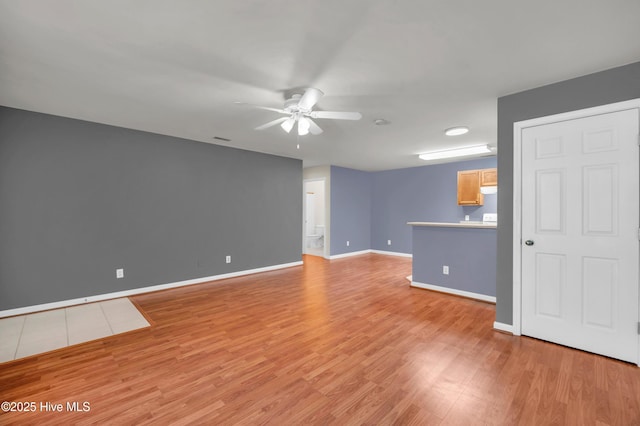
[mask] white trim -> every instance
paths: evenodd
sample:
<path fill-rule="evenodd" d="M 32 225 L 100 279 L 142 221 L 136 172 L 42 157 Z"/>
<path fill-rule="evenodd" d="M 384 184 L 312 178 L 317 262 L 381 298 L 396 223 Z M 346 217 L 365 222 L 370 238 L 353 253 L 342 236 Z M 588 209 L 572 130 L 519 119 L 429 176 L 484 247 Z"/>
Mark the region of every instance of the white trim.
<path fill-rule="evenodd" d="M 396 252 L 377 250 L 371 249 L 370 252 L 373 253 L 385 255 L 403 257 L 412 258 L 414 254 L 408 253 Z"/>
<path fill-rule="evenodd" d="M 478 221 L 480 222 L 468 221 L 462 221 L 457 223 L 445 222 L 407 222 L 407 224 L 411 226 L 434 227 L 442 227 L 465 228 L 480 228 L 497 229 L 497 222 L 486 222 Z"/>
<path fill-rule="evenodd" d="M 352 252 L 335 255 L 330 256 L 325 258 L 329 260 L 337 259 L 354 256 L 371 253 L 379 254 L 384 255 L 402 257 L 413 258 L 413 254 L 409 253 L 394 252 L 370 249 Z"/>
<path fill-rule="evenodd" d="M 116 292 L 73 299 L 55 302 L 0 311 L 0 318 L 13 316 L 54 309 L 87 303 L 117 298 L 180 287 L 247 275 L 303 265 L 302 261 L 288 263 L 258 268 L 205 277 L 158 285 L 138 288 Z"/>
<path fill-rule="evenodd" d="M 513 326 L 508 324 L 506 324 L 499 322 L 495 321 L 493 324 L 493 328 L 497 330 L 513 334 Z"/>
<path fill-rule="evenodd" d="M 513 124 L 514 135 L 513 180 L 513 239 L 512 243 L 513 263 L 513 299 L 512 303 L 513 319 L 513 335 L 521 335 L 521 271 L 522 267 L 521 260 L 521 229 L 522 213 L 521 208 L 522 178 L 522 132 L 525 128 L 565 121 L 609 113 L 640 108 L 640 99 L 626 101 L 609 104 L 537 118 L 517 122 Z"/>
<path fill-rule="evenodd" d="M 513 284 L 512 291 L 512 333 L 515 335 L 521 335 L 521 223 L 522 219 L 521 214 L 521 191 L 522 193 L 521 182 L 522 176 L 521 169 L 522 165 L 521 150 L 521 135 L 522 129 L 518 123 L 514 123 L 514 147 L 513 170 L 513 215 L 512 266 L 513 270 L 512 277 Z"/>
<path fill-rule="evenodd" d="M 366 249 L 368 250 L 363 250 L 359 251 L 351 252 L 335 255 L 333 255 L 329 256 L 329 260 L 339 259 L 342 258 L 354 256 L 371 253 L 371 249 Z"/>
<path fill-rule="evenodd" d="M 428 284 L 412 281 L 410 286 L 414 287 L 446 293 L 473 299 L 496 304 L 496 297 L 460 290 Z"/>

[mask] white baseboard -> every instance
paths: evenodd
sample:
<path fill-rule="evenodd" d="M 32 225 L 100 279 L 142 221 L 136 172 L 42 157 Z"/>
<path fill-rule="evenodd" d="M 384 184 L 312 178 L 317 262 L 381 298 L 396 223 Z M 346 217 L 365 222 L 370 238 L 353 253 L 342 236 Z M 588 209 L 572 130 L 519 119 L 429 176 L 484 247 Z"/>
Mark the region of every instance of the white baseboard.
<path fill-rule="evenodd" d="M 0 318 L 60 308 L 82 304 L 146 293 L 175 288 L 236 277 L 286 268 L 303 265 L 302 261 L 269 266 L 217 275 L 151 286 L 138 288 L 116 292 L 73 299 L 43 304 L 0 311 Z"/>
<path fill-rule="evenodd" d="M 513 326 L 508 324 L 501 323 L 496 321 L 495 323 L 494 321 L 493 327 L 494 329 L 513 334 Z"/>
<path fill-rule="evenodd" d="M 464 297 L 492 303 L 496 304 L 496 297 L 455 289 L 412 281 L 410 286 L 414 287 L 446 293 Z"/>
<path fill-rule="evenodd" d="M 354 256 L 371 253 L 371 249 L 366 249 L 368 250 L 364 250 L 351 252 L 335 255 L 328 256 L 331 261 L 332 260 L 337 259 Z"/>
<path fill-rule="evenodd" d="M 395 252 L 369 249 L 364 250 L 352 252 L 329 256 L 328 259 L 332 260 L 342 258 L 359 255 L 371 253 L 386 255 L 392 256 L 407 257 L 412 258 L 413 256 L 412 254 L 408 253 Z"/>
<path fill-rule="evenodd" d="M 411 258 L 414 256 L 410 253 L 408 253 L 394 252 L 390 251 L 376 250 L 373 249 L 369 251 L 372 253 L 394 256 Z"/>

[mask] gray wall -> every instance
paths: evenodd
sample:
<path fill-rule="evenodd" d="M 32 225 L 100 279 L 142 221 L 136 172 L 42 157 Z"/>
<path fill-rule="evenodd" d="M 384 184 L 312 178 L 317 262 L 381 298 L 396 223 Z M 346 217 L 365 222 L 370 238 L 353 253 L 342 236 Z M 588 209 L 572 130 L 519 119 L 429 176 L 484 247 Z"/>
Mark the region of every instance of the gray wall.
<path fill-rule="evenodd" d="M 462 221 L 465 215 L 469 215 L 471 220 L 482 220 L 483 213 L 497 213 L 497 195 L 484 195 L 484 206 L 458 206 L 457 201 L 457 171 L 496 167 L 497 161 L 496 156 L 478 159 L 371 173 L 372 178 L 371 249 L 404 253 L 412 253 L 411 227 L 406 224 L 410 221 L 454 222 Z M 391 239 L 391 246 L 386 244 Z"/>
<path fill-rule="evenodd" d="M 496 229 L 455 228 L 413 226 L 413 249 L 412 280 L 419 283 L 435 285 L 490 296 L 496 296 Z M 443 265 L 449 266 L 449 276 L 442 273 Z"/>
<path fill-rule="evenodd" d="M 335 255 L 370 249 L 371 245 L 371 182 L 370 173 L 341 167 L 331 166 L 331 181 L 330 196 L 331 222 L 330 255 Z M 345 246 L 347 241 L 351 242 L 349 246 Z"/>
<path fill-rule="evenodd" d="M 64 300 L 292 262 L 301 261 L 302 219 L 302 163 L 296 160 L 98 124 L 7 108 L 0 109 L 0 310 Z M 125 278 L 116 280 L 115 269 L 125 268 Z M 232 264 L 224 264 L 225 255 L 232 255 Z"/>
<path fill-rule="evenodd" d="M 498 99 L 498 163 L 499 175 L 498 210 L 499 222 L 497 234 L 497 275 L 496 279 L 497 291 L 496 321 L 506 324 L 512 324 L 512 288 L 513 258 L 512 254 L 513 222 L 513 124 L 519 121 L 611 103 L 640 98 L 640 61 L 628 65 L 507 96 Z"/>

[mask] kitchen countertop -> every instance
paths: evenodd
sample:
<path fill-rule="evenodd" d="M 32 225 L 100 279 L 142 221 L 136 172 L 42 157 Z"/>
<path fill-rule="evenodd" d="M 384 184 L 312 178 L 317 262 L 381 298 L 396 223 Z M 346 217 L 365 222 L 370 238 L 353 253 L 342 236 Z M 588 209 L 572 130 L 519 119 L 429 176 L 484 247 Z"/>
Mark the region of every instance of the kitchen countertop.
<path fill-rule="evenodd" d="M 456 223 L 440 222 L 408 222 L 407 225 L 417 226 L 440 227 L 467 228 L 488 228 L 497 229 L 497 223 L 490 223 L 471 221 L 464 221 Z"/>

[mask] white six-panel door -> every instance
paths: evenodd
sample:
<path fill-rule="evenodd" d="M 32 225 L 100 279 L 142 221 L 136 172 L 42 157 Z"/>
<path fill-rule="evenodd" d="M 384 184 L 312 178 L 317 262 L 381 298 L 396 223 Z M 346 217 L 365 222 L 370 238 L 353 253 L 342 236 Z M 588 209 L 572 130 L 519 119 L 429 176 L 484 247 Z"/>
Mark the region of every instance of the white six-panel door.
<path fill-rule="evenodd" d="M 523 334 L 631 362 L 638 363 L 639 185 L 638 108 L 523 128 L 521 135 L 521 328 Z"/>

